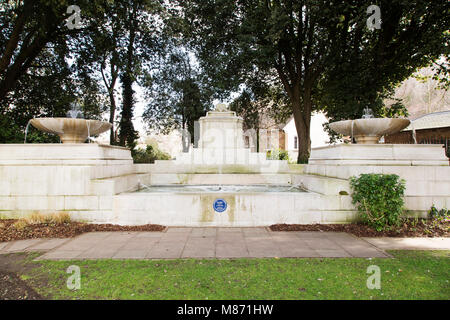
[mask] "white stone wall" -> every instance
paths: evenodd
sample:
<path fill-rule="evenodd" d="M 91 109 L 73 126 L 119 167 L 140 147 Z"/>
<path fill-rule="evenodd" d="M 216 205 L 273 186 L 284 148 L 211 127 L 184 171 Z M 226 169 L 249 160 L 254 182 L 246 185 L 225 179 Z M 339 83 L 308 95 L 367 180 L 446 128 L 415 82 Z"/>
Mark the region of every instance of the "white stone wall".
<path fill-rule="evenodd" d="M 192 194 L 140 193 L 129 193 L 121 195 L 115 197 L 114 206 L 114 223 L 128 225 L 136 225 L 150 223 L 154 223 L 172 226 L 265 226 L 278 223 L 298 223 L 302 224 L 319 223 L 343 223 L 355 220 L 355 215 L 348 196 L 325 196 L 313 193 L 269 193 L 251 193 L 229 194 L 214 193 Z M 213 201 L 219 198 L 224 199 L 227 203 L 227 209 L 221 213 L 215 212 L 213 208 Z"/>
<path fill-rule="evenodd" d="M 450 168 L 448 160 L 441 145 L 389 145 L 346 145 L 315 149 L 312 153 L 313 162 L 305 167 L 304 172 L 311 175 L 318 175 L 324 178 L 336 178 L 346 181 L 352 176 L 358 176 L 363 173 L 397 174 L 406 181 L 405 198 L 405 207 L 412 214 L 425 217 L 433 204 L 439 208 L 450 208 Z"/>
<path fill-rule="evenodd" d="M 0 146 L 0 217 L 16 217 L 28 215 L 33 212 L 52 213 L 62 211 L 69 212 L 73 218 L 91 221 L 102 221 L 107 217 L 111 218 L 113 197 L 116 194 L 137 189 L 138 180 L 129 150 L 125 148 L 90 144 L 31 144 L 21 145 L 8 144 Z"/>
<path fill-rule="evenodd" d="M 286 162 L 268 161 L 253 164 L 209 165 L 171 161 L 159 161 L 155 164 L 133 165 L 129 150 L 117 147 L 83 144 L 76 145 L 54 144 L 50 145 L 0 145 L 0 217 L 18 217 L 37 211 L 47 213 L 62 211 L 68 212 L 73 219 L 102 223 L 132 224 L 157 223 L 165 225 L 208 226 L 261 226 L 276 223 L 346 223 L 354 220 L 357 216 L 351 201 L 348 177 L 362 173 L 394 173 L 406 180 L 406 208 L 414 214 L 425 216 L 433 203 L 439 208 L 450 207 L 450 169 L 448 162 L 444 165 L 435 165 L 436 161 L 446 163 L 435 154 L 441 150 L 437 147 L 395 147 L 373 145 L 374 150 L 359 155 L 355 148 L 337 152 L 335 147 L 321 149 L 317 160 L 331 160 L 330 164 L 288 165 Z M 148 185 L 192 184 L 203 185 L 231 184 L 254 185 L 292 185 L 306 188 L 309 192 L 296 192 L 280 193 L 276 192 L 204 193 L 135 193 L 141 184 Z M 408 165 L 368 165 L 364 163 L 379 155 L 383 155 L 377 161 L 389 159 L 393 161 L 407 161 Z M 213 201 L 220 197 L 226 199 L 229 205 L 228 211 L 217 213 L 212 208 Z M 339 161 L 348 160 L 353 156 L 366 159 L 356 159 L 361 163 L 349 165 Z M 411 157 L 429 165 L 412 165 Z"/>

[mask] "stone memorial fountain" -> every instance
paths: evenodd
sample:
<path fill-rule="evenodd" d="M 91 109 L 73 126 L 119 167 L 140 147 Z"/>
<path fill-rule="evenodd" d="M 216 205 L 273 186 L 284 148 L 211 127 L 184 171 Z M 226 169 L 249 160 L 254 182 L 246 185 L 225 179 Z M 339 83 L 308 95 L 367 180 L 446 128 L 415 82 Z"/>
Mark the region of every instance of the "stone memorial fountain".
<path fill-rule="evenodd" d="M 365 108 L 361 119 L 338 121 L 329 124 L 330 128 L 337 133 L 354 138 L 356 143 L 346 143 L 316 148 L 312 150 L 309 164 L 332 165 L 448 165 L 448 161 L 439 146 L 398 144 L 389 144 L 379 143 L 381 137 L 385 135 L 395 133 L 405 128 L 410 124 L 410 120 L 399 118 L 375 118 L 371 109 Z"/>
<path fill-rule="evenodd" d="M 58 135 L 60 138 L 62 143 L 84 143 L 89 137 L 100 134 L 108 130 L 112 127 L 112 124 L 108 122 L 96 120 L 90 120 L 84 119 L 84 116 L 78 104 L 73 104 L 71 110 L 67 111 L 67 118 L 33 118 L 29 123 L 41 131 Z"/>
<path fill-rule="evenodd" d="M 254 152 L 244 146 L 242 119 L 224 105 L 219 105 L 199 120 L 198 147 L 192 148 L 174 160 L 157 161 L 153 164 L 134 164 L 130 150 L 123 147 L 84 142 L 91 136 L 108 130 L 111 125 L 106 122 L 85 119 L 77 106 L 73 106 L 66 118 L 39 118 L 31 120 L 30 124 L 43 131 L 59 135 L 63 143 L 0 144 L 0 218 L 16 218 L 36 212 L 45 213 L 66 212 L 75 220 L 126 225 L 159 224 L 170 226 L 265 226 L 281 223 L 344 223 L 356 220 L 357 214 L 351 202 L 349 177 L 362 173 L 397 173 L 407 181 L 405 200 L 408 210 L 418 215 L 424 215 L 432 204 L 449 205 L 450 169 L 441 145 L 399 145 L 378 143 L 379 138 L 384 134 L 398 130 L 407 125 L 409 120 L 372 118 L 368 109 L 362 119 L 342 121 L 330 125 L 339 133 L 353 136 L 358 143 L 333 145 L 312 149 L 309 165 L 293 165 L 285 161 L 265 159 L 267 154 Z"/>
<path fill-rule="evenodd" d="M 371 109 L 365 107 L 364 113 L 361 119 L 347 120 L 330 123 L 330 128 L 337 133 L 354 138 L 358 144 L 377 144 L 382 136 L 395 133 L 405 128 L 410 124 L 410 120 L 398 118 L 375 118 Z"/>

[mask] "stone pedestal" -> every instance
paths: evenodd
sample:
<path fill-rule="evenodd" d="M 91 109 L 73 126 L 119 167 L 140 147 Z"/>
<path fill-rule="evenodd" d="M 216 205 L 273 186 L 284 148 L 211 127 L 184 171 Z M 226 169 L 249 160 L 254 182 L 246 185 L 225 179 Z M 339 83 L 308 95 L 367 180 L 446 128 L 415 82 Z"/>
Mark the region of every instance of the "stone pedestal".
<path fill-rule="evenodd" d="M 199 119 L 199 135 L 198 148 L 192 148 L 189 152 L 180 154 L 172 164 L 174 166 L 182 166 L 187 169 L 192 165 L 216 165 L 220 166 L 227 165 L 238 165 L 250 167 L 258 166 L 268 171 L 277 172 L 287 169 L 287 161 L 267 160 L 265 153 L 254 153 L 248 148 L 244 147 L 243 119 L 237 116 L 235 112 L 227 110 L 226 105 L 218 105 L 215 111 L 208 112 L 206 116 Z M 161 165 L 163 161 L 158 161 L 157 166 Z"/>
<path fill-rule="evenodd" d="M 243 135 L 243 118 L 236 116 L 236 112 L 230 111 L 209 111 L 206 116 L 199 119 L 200 129 L 200 137 L 198 145 L 198 149 L 212 149 L 217 150 L 230 149 L 234 150 L 244 148 Z"/>
<path fill-rule="evenodd" d="M 309 164 L 342 165 L 413 165 L 417 166 L 436 165 L 449 166 L 449 159 L 446 157 L 443 145 L 395 144 L 340 144 L 336 145 L 316 148 L 312 149 Z"/>
<path fill-rule="evenodd" d="M 61 211 L 68 212 L 73 219 L 100 222 L 112 221 L 113 199 L 114 195 L 123 192 L 137 190 L 141 176 L 136 175 L 130 150 L 121 147 L 95 144 L 0 144 L 0 218 L 16 217 L 25 216 L 33 212 L 48 213 L 55 213 Z"/>

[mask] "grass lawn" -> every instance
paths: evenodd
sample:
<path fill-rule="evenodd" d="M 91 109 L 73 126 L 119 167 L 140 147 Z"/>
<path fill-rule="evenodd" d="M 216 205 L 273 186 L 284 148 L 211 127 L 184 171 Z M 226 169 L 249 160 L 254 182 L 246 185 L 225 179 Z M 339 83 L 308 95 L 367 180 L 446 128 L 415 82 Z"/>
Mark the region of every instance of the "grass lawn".
<path fill-rule="evenodd" d="M 246 259 L 224 260 L 161 260 L 157 261 L 139 260 L 98 260 L 25 262 L 33 264 L 39 263 L 39 267 L 27 271 L 22 277 L 43 296 L 55 299 L 450 299 L 450 251 L 390 251 L 395 259 L 372 259 L 354 258 L 324 259 L 315 258 L 307 259 Z M 70 274 L 65 273 L 69 265 L 78 265 L 81 270 L 81 289 L 76 291 L 67 290 L 66 282 Z M 365 284 L 369 276 L 366 272 L 369 265 L 378 265 L 381 270 L 381 289 L 369 290 Z"/>

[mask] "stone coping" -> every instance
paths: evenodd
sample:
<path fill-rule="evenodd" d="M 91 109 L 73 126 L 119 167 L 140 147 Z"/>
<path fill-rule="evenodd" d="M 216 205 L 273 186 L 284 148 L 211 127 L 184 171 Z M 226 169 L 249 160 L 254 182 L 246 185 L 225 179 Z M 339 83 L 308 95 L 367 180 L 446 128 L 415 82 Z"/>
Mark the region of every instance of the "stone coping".
<path fill-rule="evenodd" d="M 311 150 L 317 150 L 328 149 L 344 147 L 348 147 L 352 148 L 359 147 L 365 147 L 373 148 L 374 146 L 382 148 L 390 148 L 394 147 L 407 148 L 416 148 L 439 147 L 441 148 L 445 145 L 441 144 L 386 144 L 382 143 L 376 144 L 350 144 L 340 143 L 342 144 L 337 144 L 331 145 L 312 148 Z"/>
<path fill-rule="evenodd" d="M 132 160 L 131 153 L 128 148 L 108 145 L 92 144 L 0 144 L 0 160 L 76 160 L 84 159 L 93 160 Z"/>
<path fill-rule="evenodd" d="M 61 147 L 65 148 L 74 147 L 89 147 L 93 148 L 95 147 L 108 148 L 115 149 L 130 150 L 130 149 L 125 147 L 113 145 L 106 144 L 92 143 L 63 143 L 65 144 L 59 143 L 32 143 L 10 144 L 6 143 L 8 144 L 0 144 L 0 148 L 4 146 L 11 147 L 25 147 L 27 148 L 40 146 L 41 147 L 47 147 L 54 148 Z"/>

